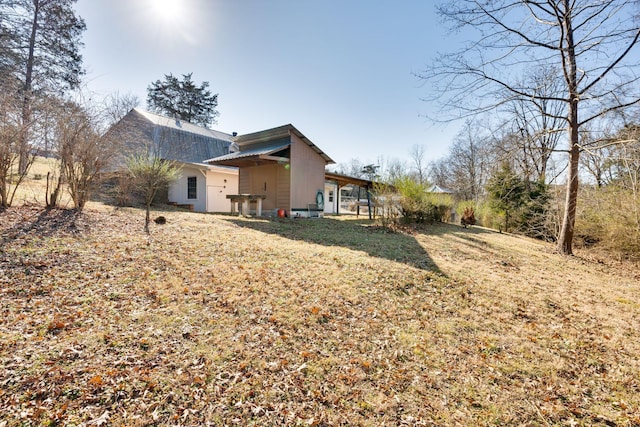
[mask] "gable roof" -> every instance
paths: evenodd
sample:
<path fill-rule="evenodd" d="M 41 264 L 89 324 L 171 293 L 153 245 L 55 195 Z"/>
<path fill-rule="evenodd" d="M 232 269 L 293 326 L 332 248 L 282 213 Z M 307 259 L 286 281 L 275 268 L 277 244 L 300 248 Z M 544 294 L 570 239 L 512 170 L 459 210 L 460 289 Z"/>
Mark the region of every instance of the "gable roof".
<path fill-rule="evenodd" d="M 335 163 L 332 159 L 291 124 L 287 124 L 279 127 L 243 135 L 238 136 L 234 138 L 234 142 L 238 145 L 239 151 L 207 160 L 206 163 L 214 163 L 232 165 L 238 165 L 243 162 L 257 160 L 269 160 L 267 157 L 285 149 L 291 145 L 291 135 L 295 135 L 323 158 L 326 164 L 330 164 Z"/>
<path fill-rule="evenodd" d="M 432 193 L 453 194 L 451 193 L 453 192 L 436 184 L 433 184 L 427 191 L 427 192 Z"/>
<path fill-rule="evenodd" d="M 177 119 L 156 114 L 138 108 L 134 108 L 108 131 L 106 136 L 117 139 L 125 147 L 125 151 L 136 153 L 150 151 L 165 159 L 188 163 L 202 163 L 207 159 L 227 154 L 232 143 L 232 135 L 199 126 Z"/>

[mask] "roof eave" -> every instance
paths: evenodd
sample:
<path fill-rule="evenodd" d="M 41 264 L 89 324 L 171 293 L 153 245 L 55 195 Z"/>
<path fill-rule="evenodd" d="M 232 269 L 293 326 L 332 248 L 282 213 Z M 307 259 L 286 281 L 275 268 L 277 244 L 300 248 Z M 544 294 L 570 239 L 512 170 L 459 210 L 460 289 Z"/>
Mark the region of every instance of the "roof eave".
<path fill-rule="evenodd" d="M 235 138 L 235 141 L 240 147 L 276 139 L 286 137 L 292 134 L 298 137 L 324 159 L 326 165 L 335 164 L 333 160 L 301 132 L 291 124 L 285 125 L 270 129 L 239 136 Z"/>

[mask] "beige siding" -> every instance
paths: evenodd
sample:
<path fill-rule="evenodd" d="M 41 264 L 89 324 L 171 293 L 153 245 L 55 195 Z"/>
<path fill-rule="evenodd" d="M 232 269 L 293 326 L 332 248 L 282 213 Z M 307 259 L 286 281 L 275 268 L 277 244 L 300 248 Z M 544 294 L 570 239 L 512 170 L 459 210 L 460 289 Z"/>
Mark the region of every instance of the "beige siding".
<path fill-rule="evenodd" d="M 231 207 L 231 202 L 225 197 L 230 194 L 238 194 L 238 176 L 237 171 L 208 170 L 206 180 L 207 188 L 207 212 L 229 212 Z"/>
<path fill-rule="evenodd" d="M 239 169 L 239 194 L 251 194 L 251 170 L 254 168 L 248 168 L 244 167 Z"/>
<path fill-rule="evenodd" d="M 252 177 L 252 182 L 253 194 L 265 194 L 266 198 L 263 202 L 263 209 L 268 210 L 272 210 L 276 208 L 277 187 L 276 183 L 277 169 L 278 164 L 269 164 L 255 167 Z"/>
<path fill-rule="evenodd" d="M 259 166 L 241 168 L 240 173 L 239 189 L 241 194 L 263 194 L 267 196 L 262 205 L 264 210 L 284 209 L 289 210 L 290 208 L 289 174 L 288 169 L 282 164 L 273 163 Z"/>
<path fill-rule="evenodd" d="M 287 210 L 287 211 L 291 209 L 291 203 L 290 198 L 291 192 L 290 167 L 280 166 L 277 171 L 277 193 L 276 204 L 278 209 L 283 209 Z"/>
<path fill-rule="evenodd" d="M 323 158 L 304 142 L 294 135 L 291 135 L 291 164 L 290 168 L 291 180 L 291 209 L 307 208 L 307 204 L 315 203 L 317 191 L 324 191 L 324 182 L 325 162 Z"/>

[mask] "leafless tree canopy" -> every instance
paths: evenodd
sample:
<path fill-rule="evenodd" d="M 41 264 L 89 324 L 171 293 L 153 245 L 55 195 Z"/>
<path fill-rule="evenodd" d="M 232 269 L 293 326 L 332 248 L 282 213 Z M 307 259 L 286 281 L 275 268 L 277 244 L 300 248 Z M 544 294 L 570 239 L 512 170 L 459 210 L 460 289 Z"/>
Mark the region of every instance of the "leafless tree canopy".
<path fill-rule="evenodd" d="M 562 253 L 571 254 L 577 201 L 579 160 L 581 151 L 579 132 L 580 128 L 612 112 L 633 107 L 640 101 L 638 89 L 637 56 L 631 54 L 640 36 L 637 2 L 633 0 L 560 0 L 535 1 L 523 0 L 454 0 L 439 6 L 439 14 L 450 24 L 452 29 L 469 31 L 470 42 L 459 51 L 443 54 L 437 58 L 432 67 L 419 75 L 433 85 L 433 94 L 426 99 L 439 102 L 449 114 L 444 121 L 491 111 L 502 113 L 516 105 L 527 103 L 536 116 L 557 121 L 541 126 L 545 133 L 566 130 L 566 150 L 569 154 L 565 213 L 557 247 Z M 522 78 L 531 70 L 542 70 L 543 79 Z"/>
<path fill-rule="evenodd" d="M 453 31 L 466 30 L 473 39 L 460 51 L 441 54 L 429 69 L 419 75 L 429 80 L 435 89 L 427 100 L 440 102 L 450 114 L 448 120 L 495 109 L 515 99 L 524 99 L 539 105 L 540 101 L 569 103 L 573 92 L 582 100 L 580 124 L 586 123 L 614 107 L 632 105 L 638 102 L 636 87 L 638 58 L 628 54 L 636 43 L 639 35 L 637 1 L 593 0 L 572 1 L 566 0 L 532 1 L 497 0 L 455 0 L 439 5 L 439 14 L 450 24 Z M 545 78 L 523 79 L 533 70 L 545 70 L 538 74 Z M 552 117 L 567 119 L 561 110 L 548 113 Z M 553 90 L 544 89 L 555 81 L 564 82 Z"/>

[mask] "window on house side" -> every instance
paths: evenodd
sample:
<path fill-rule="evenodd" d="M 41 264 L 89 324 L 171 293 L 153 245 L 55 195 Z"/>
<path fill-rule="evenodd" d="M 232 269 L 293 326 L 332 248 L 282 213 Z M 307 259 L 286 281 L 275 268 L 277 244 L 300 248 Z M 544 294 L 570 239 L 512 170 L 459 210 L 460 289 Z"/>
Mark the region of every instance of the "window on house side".
<path fill-rule="evenodd" d="M 196 199 L 197 197 L 197 178 L 194 176 L 187 178 L 187 199 Z"/>

